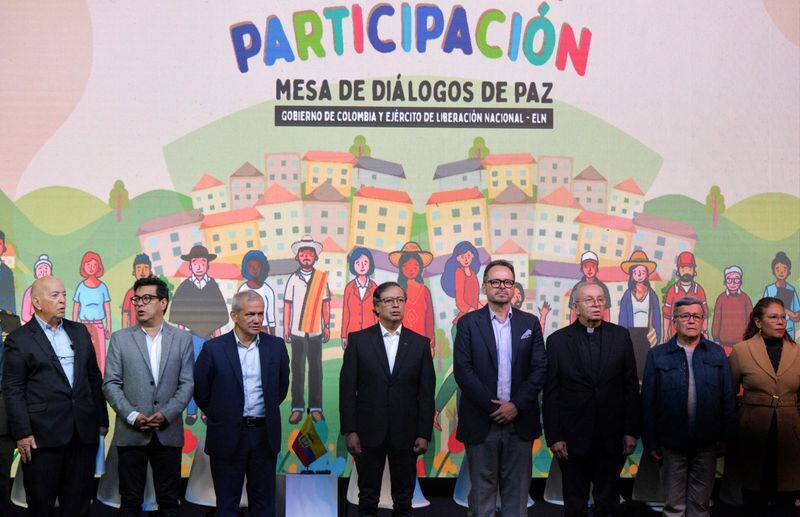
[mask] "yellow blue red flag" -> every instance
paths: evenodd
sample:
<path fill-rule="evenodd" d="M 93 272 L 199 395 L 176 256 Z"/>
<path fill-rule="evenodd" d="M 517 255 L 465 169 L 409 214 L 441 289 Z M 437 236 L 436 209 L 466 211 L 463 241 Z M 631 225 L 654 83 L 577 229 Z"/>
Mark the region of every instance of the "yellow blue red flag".
<path fill-rule="evenodd" d="M 312 463 L 327 453 L 327 450 L 315 429 L 313 421 L 309 415 L 307 415 L 295 439 L 292 444 L 292 449 L 306 468 Z"/>

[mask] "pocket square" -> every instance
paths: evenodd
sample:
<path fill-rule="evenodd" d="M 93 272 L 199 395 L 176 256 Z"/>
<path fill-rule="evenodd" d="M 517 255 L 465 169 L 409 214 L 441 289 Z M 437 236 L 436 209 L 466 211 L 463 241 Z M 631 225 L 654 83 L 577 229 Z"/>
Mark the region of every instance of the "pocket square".
<path fill-rule="evenodd" d="M 532 336 L 532 331 L 531 329 L 527 329 L 522 335 L 520 339 L 524 339 L 528 338 Z"/>

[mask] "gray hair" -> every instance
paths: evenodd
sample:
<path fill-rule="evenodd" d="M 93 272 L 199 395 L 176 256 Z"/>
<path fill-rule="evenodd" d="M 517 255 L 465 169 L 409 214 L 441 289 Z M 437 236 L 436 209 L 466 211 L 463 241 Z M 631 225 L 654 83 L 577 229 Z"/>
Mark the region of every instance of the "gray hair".
<path fill-rule="evenodd" d="M 687 297 L 683 297 L 676 301 L 674 305 L 675 312 L 680 307 L 695 305 L 699 305 L 702 307 L 704 302 L 698 298 L 689 296 Z"/>
<path fill-rule="evenodd" d="M 250 302 L 258 300 L 264 301 L 264 299 L 258 292 L 250 290 L 244 290 L 246 291 L 241 291 L 235 294 L 232 299 L 231 312 L 239 312 L 242 308 L 243 302 Z"/>

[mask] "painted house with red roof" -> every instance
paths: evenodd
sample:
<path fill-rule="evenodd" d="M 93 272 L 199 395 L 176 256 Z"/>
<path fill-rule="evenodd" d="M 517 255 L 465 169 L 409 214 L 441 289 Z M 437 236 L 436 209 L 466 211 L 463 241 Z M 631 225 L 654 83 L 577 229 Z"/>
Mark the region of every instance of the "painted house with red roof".
<path fill-rule="evenodd" d="M 537 186 L 537 198 L 541 199 L 561 187 L 565 187 L 567 190 L 572 191 L 573 162 L 573 158 L 568 156 L 539 156 L 539 178 Z"/>
<path fill-rule="evenodd" d="M 582 205 L 585 210 L 606 213 L 608 194 L 608 183 L 605 177 L 601 174 L 592 166 L 588 166 L 579 174 L 573 178 L 572 193 L 576 200 Z"/>
<path fill-rule="evenodd" d="M 223 182 L 214 177 L 209 174 L 204 174 L 192 189 L 191 195 L 193 208 L 201 211 L 201 213 L 206 214 L 228 210 L 230 207 L 229 201 L 228 186 Z"/>
<path fill-rule="evenodd" d="M 510 238 L 492 253 L 492 260 L 506 260 L 512 263 L 515 269 L 515 279 L 527 289 L 529 287 L 528 282 L 529 277 L 528 273 L 529 265 L 529 260 L 528 251 L 520 246 L 518 243 Z"/>
<path fill-rule="evenodd" d="M 263 196 L 266 185 L 265 177 L 258 169 L 249 162 L 245 162 L 242 166 L 233 173 L 229 178 L 230 200 L 231 209 L 237 209 L 253 207 Z"/>
<path fill-rule="evenodd" d="M 322 185 L 306 196 L 303 203 L 304 234 L 312 235 L 316 240 L 322 242 L 327 237 L 332 237 L 340 247 L 347 248 L 349 240 L 351 203 L 348 198 L 340 193 L 329 181 L 325 181 Z"/>
<path fill-rule="evenodd" d="M 288 259 L 294 257 L 291 250 L 291 244 L 302 237 L 304 228 L 303 204 L 298 195 L 291 192 L 278 183 L 273 183 L 265 190 L 263 198 L 257 202 L 254 208 L 263 216 L 259 221 L 259 239 L 261 243 L 261 249 L 269 259 Z"/>
<path fill-rule="evenodd" d="M 633 219 L 634 215 L 643 212 L 645 194 L 631 177 L 612 187 L 608 201 L 608 214 L 629 218 Z"/>
<path fill-rule="evenodd" d="M 597 254 L 601 264 L 619 264 L 627 259 L 631 253 L 633 237 L 636 231 L 632 219 L 583 210 L 576 219 L 579 226 L 579 237 L 578 241 L 579 253 L 591 250 Z"/>
<path fill-rule="evenodd" d="M 328 181 L 344 197 L 350 197 L 353 180 L 353 169 L 357 161 L 356 157 L 351 153 L 347 152 L 320 150 L 310 150 L 304 155 L 302 161 L 305 174 L 305 195 L 308 195 Z"/>
<path fill-rule="evenodd" d="M 684 251 L 693 251 L 697 240 L 696 230 L 691 225 L 646 214 L 642 213 L 634 215 L 633 221 L 636 231 L 633 240 L 633 250 L 644 250 L 650 259 L 657 263 L 658 267 L 657 271 L 665 278 L 670 278 L 675 268 L 678 254 Z"/>
<path fill-rule="evenodd" d="M 574 261 L 578 253 L 578 243 L 579 231 L 576 219 L 583 209 L 568 190 L 564 187 L 560 187 L 555 191 L 541 199 L 535 205 L 535 229 L 533 238 L 531 258 L 536 259 L 555 261 Z"/>
<path fill-rule="evenodd" d="M 405 182 L 406 176 L 402 164 L 376 158 L 369 156 L 363 156 L 357 159 L 356 168 L 356 172 L 353 179 L 353 186 L 357 189 L 363 186 L 370 186 L 398 190 L 402 189 Z"/>
<path fill-rule="evenodd" d="M 176 272 L 183 262 L 180 255 L 188 253 L 192 246 L 197 245 L 207 246 L 205 236 L 200 226 L 204 216 L 199 209 L 180 212 L 143 221 L 137 230 L 136 234 L 139 239 L 141 250 L 151 258 L 153 274 L 168 276 Z"/>
<path fill-rule="evenodd" d="M 301 173 L 301 159 L 299 154 L 295 153 L 266 153 L 264 158 L 265 164 L 265 175 L 267 188 L 277 184 L 293 194 L 300 196 L 300 189 L 302 180 Z"/>
<path fill-rule="evenodd" d="M 209 263 L 208 275 L 216 281 L 225 300 L 227 305 L 230 307 L 232 303 L 232 299 L 244 281 L 241 271 L 241 265 L 232 263 L 223 262 L 218 259 Z M 190 276 L 189 262 L 183 261 L 180 267 L 174 274 L 173 278 L 178 284 Z M 226 332 L 232 329 L 232 322 L 229 315 L 229 321 L 227 325 L 222 328 L 222 332 Z"/>
<path fill-rule="evenodd" d="M 407 193 L 402 191 L 363 185 L 356 193 L 353 198 L 348 249 L 358 246 L 381 250 L 391 250 L 400 249 L 404 243 L 410 240 L 411 225 L 413 218 L 413 202 Z"/>
<path fill-rule="evenodd" d="M 496 249 L 502 246 L 507 240 L 511 239 L 522 247 L 529 253 L 531 252 L 535 227 L 535 202 L 515 185 L 510 185 L 488 203 L 488 217 L 490 249 Z"/>
<path fill-rule="evenodd" d="M 429 197 L 425 208 L 428 233 L 431 252 L 436 256 L 446 255 L 451 253 L 457 243 L 461 241 L 470 241 L 477 247 L 484 247 L 488 242 L 488 231 L 486 201 L 483 194 L 476 187 L 434 193 Z"/>
<path fill-rule="evenodd" d="M 210 252 L 217 254 L 219 261 L 239 264 L 247 251 L 261 248 L 259 234 L 259 222 L 263 217 L 257 209 L 252 207 L 205 215 L 201 225 Z"/>
<path fill-rule="evenodd" d="M 511 153 L 509 154 L 491 154 L 482 160 L 487 176 L 488 196 L 491 200 L 498 195 L 509 185 L 515 185 L 529 196 L 533 197 L 533 186 L 538 183 L 539 171 L 537 160 L 531 153 Z"/>
<path fill-rule="evenodd" d="M 329 288 L 333 296 L 343 296 L 344 290 L 347 280 L 347 251 L 343 248 L 331 237 L 326 237 L 322 242 L 323 248 L 316 266 L 319 270 L 329 273 L 328 282 Z"/>

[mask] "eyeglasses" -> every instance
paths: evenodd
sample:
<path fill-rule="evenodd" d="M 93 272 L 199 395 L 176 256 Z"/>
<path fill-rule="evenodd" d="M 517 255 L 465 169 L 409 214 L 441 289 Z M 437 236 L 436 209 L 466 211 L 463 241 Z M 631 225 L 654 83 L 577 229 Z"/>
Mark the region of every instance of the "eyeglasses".
<path fill-rule="evenodd" d="M 676 315 L 673 319 L 679 320 L 683 322 L 687 322 L 691 320 L 700 321 L 704 320 L 705 316 L 701 314 L 685 313 L 684 314 Z"/>
<path fill-rule="evenodd" d="M 163 298 L 156 295 L 145 294 L 141 296 L 133 296 L 131 299 L 131 303 L 135 305 L 148 305 L 152 301 L 157 299 L 159 300 Z"/>
<path fill-rule="evenodd" d="M 401 305 L 405 303 L 406 302 L 406 298 L 402 297 L 395 297 L 393 298 L 385 298 L 378 300 L 383 304 L 388 306 L 397 305 Z"/>
<path fill-rule="evenodd" d="M 582 303 L 588 306 L 604 306 L 606 301 L 603 297 L 598 297 L 600 298 L 589 298 L 582 300 L 578 300 L 578 303 Z"/>
<path fill-rule="evenodd" d="M 491 279 L 484 282 L 484 283 L 489 285 L 494 288 L 500 288 L 501 286 L 505 288 L 512 288 L 515 284 L 515 280 L 506 279 L 502 280 L 498 279 Z"/>

